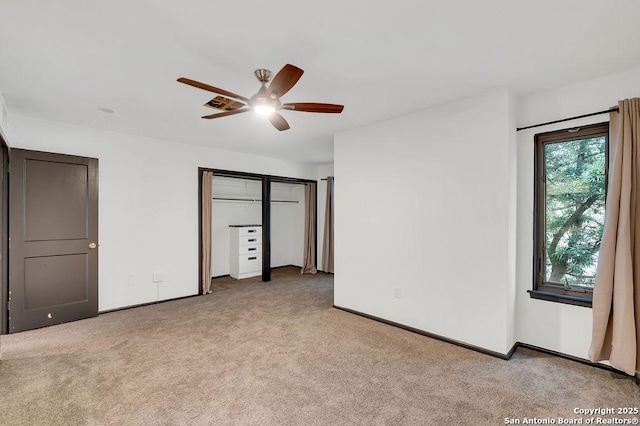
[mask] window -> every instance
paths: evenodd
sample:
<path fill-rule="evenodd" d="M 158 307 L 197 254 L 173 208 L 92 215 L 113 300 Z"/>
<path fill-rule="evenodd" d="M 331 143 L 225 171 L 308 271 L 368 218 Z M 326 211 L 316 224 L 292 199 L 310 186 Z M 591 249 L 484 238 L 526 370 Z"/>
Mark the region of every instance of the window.
<path fill-rule="evenodd" d="M 531 297 L 590 307 L 604 222 L 607 172 L 608 123 L 541 134 L 535 136 L 535 237 L 534 290 L 530 292 Z"/>

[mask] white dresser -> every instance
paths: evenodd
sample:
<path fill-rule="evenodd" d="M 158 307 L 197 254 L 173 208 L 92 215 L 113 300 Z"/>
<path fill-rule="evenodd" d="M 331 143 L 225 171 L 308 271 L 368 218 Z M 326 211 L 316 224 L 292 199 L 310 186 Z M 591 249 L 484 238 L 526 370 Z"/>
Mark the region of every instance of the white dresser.
<path fill-rule="evenodd" d="M 240 279 L 262 275 L 262 229 L 261 225 L 230 225 L 230 249 L 229 264 L 230 274 L 232 278 Z"/>

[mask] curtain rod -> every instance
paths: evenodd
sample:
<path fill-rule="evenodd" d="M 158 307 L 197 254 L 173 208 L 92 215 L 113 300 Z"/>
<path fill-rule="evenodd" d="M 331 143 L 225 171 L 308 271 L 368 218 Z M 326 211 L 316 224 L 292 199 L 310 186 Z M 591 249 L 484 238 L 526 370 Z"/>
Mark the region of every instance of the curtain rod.
<path fill-rule="evenodd" d="M 262 201 L 261 199 L 255 198 L 234 198 L 216 197 L 212 197 L 213 200 L 235 201 L 242 201 L 255 202 Z M 296 200 L 271 200 L 271 202 L 290 203 L 298 203 L 298 201 Z"/>
<path fill-rule="evenodd" d="M 524 127 L 517 128 L 516 130 L 519 131 L 527 129 L 539 127 L 552 124 L 588 117 L 598 115 L 604 114 L 612 112 L 618 112 L 620 108 L 616 107 L 610 109 L 596 112 L 577 116 L 543 123 L 538 124 Z"/>

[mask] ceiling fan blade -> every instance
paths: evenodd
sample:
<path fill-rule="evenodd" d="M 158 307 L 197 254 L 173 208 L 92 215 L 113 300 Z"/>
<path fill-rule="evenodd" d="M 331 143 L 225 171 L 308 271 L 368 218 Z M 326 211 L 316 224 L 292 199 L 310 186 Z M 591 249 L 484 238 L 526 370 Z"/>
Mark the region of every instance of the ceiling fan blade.
<path fill-rule="evenodd" d="M 341 113 L 345 107 L 343 105 L 320 103 L 284 103 L 281 108 L 291 110 L 304 112 L 323 113 Z"/>
<path fill-rule="evenodd" d="M 242 102 L 238 101 L 225 97 L 221 96 L 217 96 L 208 102 L 204 104 L 204 106 L 217 109 L 223 110 L 225 111 L 238 109 L 247 106 Z"/>
<path fill-rule="evenodd" d="M 290 127 L 287 121 L 279 114 L 275 112 L 268 116 L 269 120 L 273 126 L 277 128 L 279 131 L 283 131 L 289 129 Z"/>
<path fill-rule="evenodd" d="M 268 89 L 268 95 L 274 98 L 279 98 L 289 91 L 297 82 L 301 77 L 304 72 L 302 69 L 290 64 L 286 64 L 276 75 L 273 79 Z"/>
<path fill-rule="evenodd" d="M 225 96 L 241 100 L 247 102 L 248 98 L 238 95 L 232 92 L 227 91 L 210 85 L 186 78 L 182 77 L 182 78 L 177 79 L 177 81 L 191 86 L 205 90 Z"/>
<path fill-rule="evenodd" d="M 244 108 L 236 109 L 214 114 L 202 116 L 203 119 L 211 119 L 223 117 L 232 115 L 245 112 L 250 111 L 250 108 L 246 107 Z"/>

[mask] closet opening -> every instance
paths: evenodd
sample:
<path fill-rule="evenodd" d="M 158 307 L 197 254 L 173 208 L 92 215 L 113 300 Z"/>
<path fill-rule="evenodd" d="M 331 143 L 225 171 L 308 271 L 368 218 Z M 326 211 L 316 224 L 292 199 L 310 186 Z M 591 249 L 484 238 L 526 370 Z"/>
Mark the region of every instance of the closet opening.
<path fill-rule="evenodd" d="M 263 282 L 271 281 L 271 268 L 293 266 L 313 272 L 317 266 L 317 252 L 316 181 L 303 179 L 205 168 L 198 168 L 199 188 L 199 294 L 210 293 L 211 279 L 230 276 L 239 279 L 261 276 Z"/>
<path fill-rule="evenodd" d="M 305 192 L 308 184 L 283 180 L 271 179 L 271 260 L 270 265 L 272 269 L 287 266 L 291 266 L 303 269 L 305 265 L 305 214 L 308 207 L 305 198 Z M 314 210 L 312 227 L 315 231 L 317 224 L 317 218 Z M 317 268 L 317 254 L 314 249 L 312 264 Z M 311 236 L 315 244 L 316 236 Z"/>
<path fill-rule="evenodd" d="M 213 175 L 212 180 L 211 260 L 212 278 L 228 276 L 238 279 L 242 279 L 262 275 L 262 180 L 239 178 Z"/>

